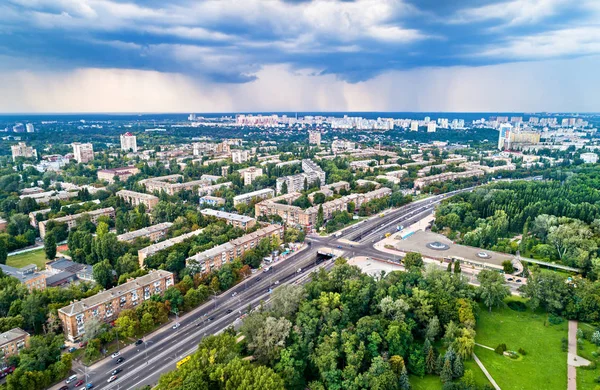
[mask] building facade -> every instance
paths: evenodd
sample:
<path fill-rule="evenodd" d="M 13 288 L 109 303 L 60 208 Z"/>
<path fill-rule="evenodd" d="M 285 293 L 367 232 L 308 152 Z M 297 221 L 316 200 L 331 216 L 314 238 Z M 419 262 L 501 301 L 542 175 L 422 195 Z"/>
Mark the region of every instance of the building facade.
<path fill-rule="evenodd" d="M 2 355 L 2 362 L 5 363 L 7 359 L 11 356 L 18 355 L 21 350 L 25 348 L 29 347 L 29 343 L 30 335 L 26 332 L 20 328 L 14 328 L 0 334 L 0 351 Z"/>
<path fill-rule="evenodd" d="M 135 207 L 141 204 L 144 204 L 147 210 L 151 210 L 159 203 L 159 198 L 153 195 L 127 190 L 121 190 L 116 193 L 116 195 L 124 200 L 128 203 Z"/>
<path fill-rule="evenodd" d="M 74 159 L 79 163 L 86 163 L 93 160 L 94 156 L 93 145 L 90 143 L 82 143 L 76 142 L 72 144 L 73 150 Z"/>
<path fill-rule="evenodd" d="M 158 224 L 154 225 L 133 231 L 124 233 L 116 237 L 118 241 L 126 242 L 130 243 L 136 240 L 137 238 L 146 237 L 150 239 L 150 241 L 156 242 L 164 238 L 167 234 L 168 230 L 172 225 L 172 223 L 168 222 Z"/>
<path fill-rule="evenodd" d="M 87 212 L 83 212 L 78 214 L 66 216 L 45 221 L 39 222 L 39 226 L 40 236 L 43 240 L 46 234 L 46 226 L 49 221 L 54 221 L 57 223 L 62 223 L 66 224 L 69 231 L 77 225 L 77 220 L 81 217 L 85 215 L 89 215 L 92 223 L 96 224 L 99 217 L 102 216 L 107 216 L 111 218 L 115 218 L 115 211 L 113 207 L 108 207 Z"/>
<path fill-rule="evenodd" d="M 159 252 L 160 251 L 198 235 L 202 233 L 203 229 L 198 229 L 198 230 L 165 240 L 138 250 L 138 259 L 140 268 L 146 268 L 144 263 L 145 259 Z"/>
<path fill-rule="evenodd" d="M 246 168 L 238 170 L 238 171 L 242 177 L 244 182 L 244 185 L 251 185 L 256 178 L 263 175 L 263 171 L 262 168 L 252 167 L 248 167 L 250 168 Z"/>
<path fill-rule="evenodd" d="M 230 225 L 246 230 L 251 228 L 256 225 L 256 219 L 248 216 L 230 213 L 209 209 L 200 210 L 202 215 L 212 217 L 226 221 Z"/>
<path fill-rule="evenodd" d="M 134 175 L 139 173 L 141 171 L 137 167 L 131 166 L 129 167 L 125 167 L 105 169 L 97 171 L 97 176 L 99 180 L 107 181 L 110 184 L 114 183 L 117 176 L 120 182 L 125 182 L 130 177 Z"/>
<path fill-rule="evenodd" d="M 249 204 L 253 200 L 261 200 L 272 198 L 275 194 L 274 190 L 269 188 L 259 190 L 239 195 L 233 197 L 234 206 L 240 204 Z"/>
<path fill-rule="evenodd" d="M 81 339 L 85 332 L 85 324 L 89 321 L 94 319 L 108 323 L 117 319 L 120 312 L 126 309 L 132 309 L 142 302 L 149 299 L 154 295 L 163 295 L 165 290 L 174 285 L 174 277 L 172 273 L 164 270 L 154 270 L 150 273 L 113 288 L 73 303 L 58 310 L 58 316 L 62 323 L 66 339 L 72 342 Z"/>
<path fill-rule="evenodd" d="M 129 132 L 125 132 L 127 133 L 121 135 L 120 137 L 121 149 L 122 150 L 126 152 L 131 152 L 136 153 L 137 151 L 137 141 L 136 136 Z"/>
<path fill-rule="evenodd" d="M 18 157 L 29 158 L 37 158 L 37 152 L 33 147 L 27 146 L 25 142 L 20 142 L 16 145 L 12 145 L 11 147 L 12 157 L 13 163 Z"/>

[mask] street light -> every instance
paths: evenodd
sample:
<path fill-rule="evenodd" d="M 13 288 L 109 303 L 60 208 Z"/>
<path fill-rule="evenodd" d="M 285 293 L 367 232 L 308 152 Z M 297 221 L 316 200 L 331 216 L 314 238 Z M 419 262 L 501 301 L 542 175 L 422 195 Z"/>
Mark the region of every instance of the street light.
<path fill-rule="evenodd" d="M 149 364 L 147 352 L 147 345 L 148 343 L 152 344 L 154 342 L 152 341 L 144 341 L 144 344 L 145 358 L 147 366 Z"/>

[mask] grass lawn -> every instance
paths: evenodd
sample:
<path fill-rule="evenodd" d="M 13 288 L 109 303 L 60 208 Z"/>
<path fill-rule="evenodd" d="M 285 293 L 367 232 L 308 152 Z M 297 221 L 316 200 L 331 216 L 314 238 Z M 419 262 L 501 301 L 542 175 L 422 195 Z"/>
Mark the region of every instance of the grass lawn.
<path fill-rule="evenodd" d="M 417 377 L 419 376 L 410 375 L 410 381 L 413 390 L 442 390 L 442 383 L 439 376 L 433 375 L 427 375 L 422 378 Z M 474 374 L 475 381 L 479 386 L 483 386 L 487 384 L 490 384 L 485 375 L 481 370 L 474 360 L 469 360 L 464 362 L 465 370 L 471 370 Z"/>
<path fill-rule="evenodd" d="M 490 313 L 482 307 L 476 330 L 477 331 L 476 342 L 494 348 L 501 343 L 505 343 L 509 350 L 517 351 L 520 347 L 526 351 L 526 355 L 514 360 L 481 347 L 476 347 L 475 352 L 500 387 L 504 389 L 524 390 L 529 389 L 539 389 L 542 384 L 544 389 L 551 390 L 564 390 L 567 382 L 567 353 L 561 350 L 561 339 L 567 336 L 567 320 L 558 325 L 551 325 L 546 321 L 547 315 L 541 312 L 534 313 L 529 310 L 522 312 L 515 311 L 507 307 L 495 309 Z M 523 300 L 516 297 L 511 297 L 506 300 Z"/>
<path fill-rule="evenodd" d="M 594 381 L 594 379 L 600 376 L 600 368 L 598 368 L 592 370 L 581 368 L 577 368 L 577 389 L 592 389 L 599 384 Z M 592 351 L 598 351 L 598 347 L 586 339 L 584 339 L 582 347 L 578 348 L 578 355 L 593 362 L 596 362 L 597 365 L 600 364 L 600 359 L 592 355 Z M 594 327 L 587 324 L 579 323 L 579 328 L 586 332 L 594 331 Z"/>
<path fill-rule="evenodd" d="M 34 264 L 38 266 L 38 269 L 44 269 L 46 261 L 45 252 L 43 248 L 42 249 L 36 250 L 31 251 L 7 257 L 7 265 L 18 268 L 31 264 Z"/>

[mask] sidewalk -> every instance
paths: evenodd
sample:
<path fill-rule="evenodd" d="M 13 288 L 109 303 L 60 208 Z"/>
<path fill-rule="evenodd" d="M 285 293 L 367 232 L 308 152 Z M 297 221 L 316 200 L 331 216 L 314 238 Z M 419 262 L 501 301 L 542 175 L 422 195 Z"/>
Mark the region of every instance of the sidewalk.
<path fill-rule="evenodd" d="M 590 364 L 591 362 L 584 358 L 577 356 L 577 337 L 578 321 L 574 320 L 569 320 L 568 329 L 568 356 L 567 360 L 568 368 L 568 383 L 567 390 L 577 390 L 576 369 L 577 367 L 586 366 Z"/>

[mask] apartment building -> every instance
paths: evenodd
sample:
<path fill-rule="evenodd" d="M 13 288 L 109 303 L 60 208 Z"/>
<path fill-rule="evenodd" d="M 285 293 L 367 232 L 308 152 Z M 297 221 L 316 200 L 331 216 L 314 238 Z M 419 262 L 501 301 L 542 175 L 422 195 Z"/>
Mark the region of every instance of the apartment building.
<path fill-rule="evenodd" d="M 432 165 L 426 166 L 417 171 L 417 175 L 418 177 L 422 177 L 427 175 L 433 170 L 439 170 L 443 171 L 447 168 L 447 164 L 438 164 L 436 165 Z"/>
<path fill-rule="evenodd" d="M 406 170 L 401 170 L 403 169 L 399 170 L 387 172 L 384 174 L 387 176 L 395 177 L 400 179 L 408 175 L 408 171 Z"/>
<path fill-rule="evenodd" d="M 172 225 L 172 223 L 168 222 L 158 224 L 154 225 L 137 230 L 125 233 L 117 236 L 118 241 L 126 242 L 130 243 L 136 240 L 137 238 L 146 237 L 150 239 L 150 241 L 156 242 L 164 238 L 167 234 L 168 230 Z"/>
<path fill-rule="evenodd" d="M 230 225 L 246 230 L 255 226 L 256 224 L 256 219 L 248 216 L 236 214 L 220 211 L 209 209 L 204 209 L 200 211 L 202 215 L 212 217 L 226 221 Z"/>
<path fill-rule="evenodd" d="M 262 168 L 252 167 L 248 167 L 250 168 L 246 168 L 238 170 L 238 171 L 242 177 L 244 182 L 244 185 L 249 185 L 258 177 L 263 175 L 263 171 Z"/>
<path fill-rule="evenodd" d="M 435 175 L 423 177 L 419 178 L 414 181 L 414 188 L 419 189 L 423 187 L 432 183 L 439 182 L 449 181 L 461 178 L 480 176 L 484 176 L 484 171 L 479 169 L 473 169 L 462 172 L 447 172 Z"/>
<path fill-rule="evenodd" d="M 28 265 L 20 268 L 17 268 L 3 264 L 0 264 L 0 268 L 4 274 L 11 276 L 19 280 L 31 292 L 34 290 L 43 290 L 47 287 L 46 278 L 46 274 L 42 272 L 38 272 L 37 266 L 33 264 Z"/>
<path fill-rule="evenodd" d="M 302 165 L 303 173 L 277 178 L 276 185 L 277 193 L 280 194 L 285 183 L 287 185 L 287 193 L 303 191 L 305 181 L 310 186 L 318 182 L 325 183 L 326 175 L 324 171 L 315 163 L 309 159 L 302 159 Z"/>
<path fill-rule="evenodd" d="M 232 186 L 232 182 L 223 182 L 225 183 L 221 183 L 210 185 L 205 185 L 198 188 L 198 192 L 199 196 L 212 195 L 217 191 L 223 188 L 229 188 Z"/>
<path fill-rule="evenodd" d="M 199 202 L 200 205 L 206 205 L 214 207 L 222 206 L 227 202 L 224 198 L 207 195 L 205 196 L 200 197 Z"/>
<path fill-rule="evenodd" d="M 107 216 L 111 218 L 115 218 L 115 211 L 113 207 L 109 207 L 86 212 L 76 214 L 39 222 L 39 226 L 40 236 L 43 239 L 46 233 L 46 226 L 49 221 L 54 221 L 57 223 L 62 223 L 66 224 L 69 230 L 70 230 L 77 226 L 77 220 L 81 217 L 85 215 L 89 215 L 92 223 L 96 224 L 99 217 L 102 216 Z"/>
<path fill-rule="evenodd" d="M 77 197 L 79 193 L 72 191 L 58 191 L 52 190 L 43 192 L 26 194 L 20 195 L 19 199 L 27 198 L 31 198 L 35 200 L 37 204 L 46 204 L 53 200 L 66 200 Z"/>
<path fill-rule="evenodd" d="M 253 200 L 261 200 L 268 199 L 273 197 L 275 193 L 273 189 L 267 188 L 259 190 L 239 195 L 233 197 L 234 206 L 240 204 L 249 204 Z"/>
<path fill-rule="evenodd" d="M 362 160 L 354 161 L 350 162 L 349 167 L 350 165 L 351 170 L 355 171 L 359 170 L 364 171 L 368 171 L 372 170 L 372 168 L 377 166 L 378 163 L 377 160 L 371 159 L 367 160 Z"/>
<path fill-rule="evenodd" d="M 7 359 L 11 356 L 18 355 L 21 350 L 25 348 L 29 347 L 29 343 L 30 335 L 26 332 L 20 328 L 14 328 L 0 334 L 0 352 L 2 356 L 2 363 L 5 363 Z"/>
<path fill-rule="evenodd" d="M 82 143 L 76 142 L 72 144 L 74 159 L 79 163 L 85 163 L 93 160 L 94 156 L 93 145 L 90 143 Z"/>
<path fill-rule="evenodd" d="M 116 178 L 118 178 L 120 182 L 125 182 L 130 177 L 140 172 L 139 168 L 132 166 L 128 166 L 130 167 L 125 167 L 105 169 L 97 171 L 97 176 L 99 180 L 107 181 L 110 184 L 114 183 Z"/>
<path fill-rule="evenodd" d="M 145 268 L 144 260 L 160 251 L 168 248 L 200 234 L 202 233 L 203 229 L 198 229 L 198 230 L 165 240 L 138 250 L 138 259 L 140 268 Z"/>
<path fill-rule="evenodd" d="M 37 160 L 37 152 L 33 147 L 27 146 L 25 142 L 20 142 L 16 145 L 12 145 L 11 147 L 12 157 L 13 163 L 18 157 L 29 158 L 36 158 Z"/>
<path fill-rule="evenodd" d="M 248 161 L 250 157 L 250 154 L 248 150 L 232 150 L 231 153 L 232 162 L 238 164 L 240 164 Z"/>
<path fill-rule="evenodd" d="M 130 204 L 134 207 L 136 207 L 143 203 L 147 210 L 151 210 L 157 205 L 159 201 L 159 197 L 149 194 L 143 193 L 127 190 L 121 190 L 116 193 L 117 196 L 121 198 L 126 202 Z"/>
<path fill-rule="evenodd" d="M 127 133 L 121 135 L 120 138 L 121 150 L 127 152 L 131 152 L 136 153 L 137 151 L 137 140 L 136 136 L 129 132 L 125 132 Z"/>
<path fill-rule="evenodd" d="M 164 270 L 152 270 L 150 273 L 108 290 L 103 291 L 93 296 L 74 302 L 58 310 L 58 316 L 62 323 L 65 336 L 68 341 L 74 342 L 82 337 L 85 332 L 85 324 L 92 319 L 108 322 L 116 320 L 121 311 L 134 308 L 139 304 L 157 294 L 162 295 L 166 289 L 174 285 L 174 277 L 172 273 Z"/>
<path fill-rule="evenodd" d="M 313 131 L 309 130 L 309 144 L 320 145 L 321 143 L 321 132 L 319 131 Z"/>
<path fill-rule="evenodd" d="M 269 225 L 258 230 L 226 243 L 196 254 L 186 259 L 186 267 L 189 267 L 193 272 L 206 273 L 219 269 L 225 264 L 232 261 L 236 258 L 240 257 L 248 250 L 255 248 L 263 238 L 278 237 L 281 241 L 283 238 L 284 230 L 283 226 L 275 225 Z"/>

